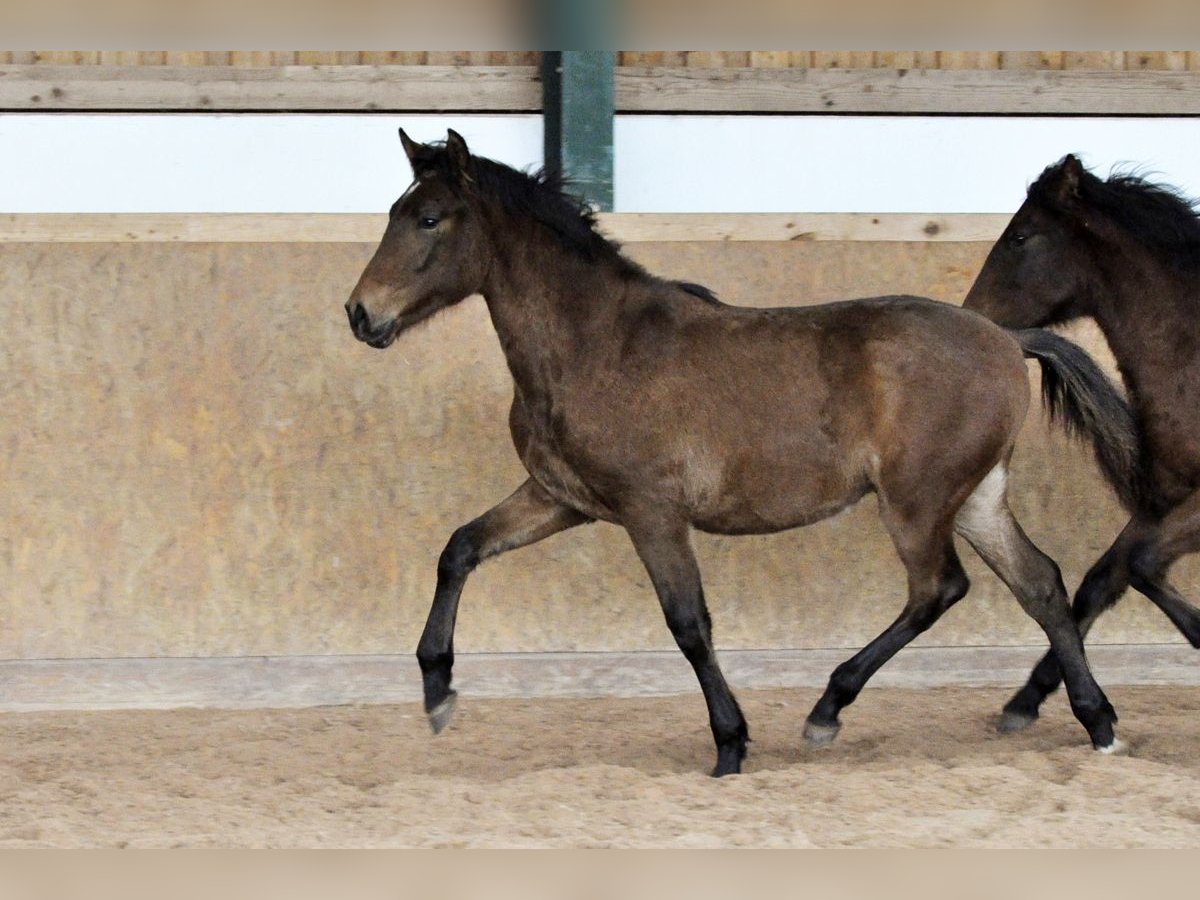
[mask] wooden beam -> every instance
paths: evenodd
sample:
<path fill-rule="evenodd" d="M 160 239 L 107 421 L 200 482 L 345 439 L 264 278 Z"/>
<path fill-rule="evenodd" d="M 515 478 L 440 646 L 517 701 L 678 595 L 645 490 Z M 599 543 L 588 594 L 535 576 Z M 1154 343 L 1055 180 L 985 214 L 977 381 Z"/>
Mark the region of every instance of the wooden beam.
<path fill-rule="evenodd" d="M 1200 71 L 928 69 L 707 68 L 633 66 L 614 69 L 615 110 L 619 113 L 963 114 L 1030 115 L 1200 115 Z M 336 65 L 247 67 L 219 66 L 144 66 L 0 65 L 0 111 L 239 111 L 534 112 L 542 110 L 542 81 L 535 66 Z"/>
<path fill-rule="evenodd" d="M 223 111 L 424 111 L 528 112 L 541 110 L 541 82 L 535 66 L 352 66 L 336 65 L 250 67 L 215 66 L 38 66 L 0 65 L 0 111 L 92 111 L 96 110 L 212 112 Z"/>
<path fill-rule="evenodd" d="M 625 68 L 617 70 L 615 91 L 617 112 L 668 113 L 796 113 L 1104 115 L 1200 115 L 1200 73 L 1189 71 L 1160 71 L 848 69 L 741 68 L 737 69 Z"/>
<path fill-rule="evenodd" d="M 130 708 L 287 708 L 358 703 L 419 703 L 421 675 L 411 656 L 360 655 L 343 656 L 20 660 L 0 660 L 0 712 Z M 673 651 L 640 652 L 461 654 L 456 658 L 455 682 L 464 695 L 482 698 L 527 697 L 647 696 L 697 692 L 694 675 L 681 655 Z M 941 686 L 1009 686 L 1020 683 L 1044 651 L 1044 647 L 906 647 L 872 680 L 870 688 L 925 688 Z M 822 687 L 832 669 L 853 652 L 847 648 L 721 651 L 721 661 L 727 678 L 742 689 Z M 1192 648 L 1179 644 L 1093 645 L 1088 648 L 1090 666 L 1104 685 L 1139 684 L 1198 685 L 1200 677 Z"/>
<path fill-rule="evenodd" d="M 993 242 L 1011 218 L 1006 214 L 832 214 L 810 213 L 780 214 L 719 214 L 603 213 L 598 216 L 600 229 L 620 242 L 763 241 L 911 241 Z M 57 213 L 51 214 L 0 214 L 0 242 L 220 242 L 373 243 L 380 239 L 387 221 L 384 214 L 92 214 Z"/>
<path fill-rule="evenodd" d="M 898 241 L 915 242 L 938 241 L 965 242 L 996 241 L 1011 217 L 1007 214 L 740 213 L 691 214 L 651 213 L 619 213 L 598 216 L 601 229 L 620 241 Z"/>

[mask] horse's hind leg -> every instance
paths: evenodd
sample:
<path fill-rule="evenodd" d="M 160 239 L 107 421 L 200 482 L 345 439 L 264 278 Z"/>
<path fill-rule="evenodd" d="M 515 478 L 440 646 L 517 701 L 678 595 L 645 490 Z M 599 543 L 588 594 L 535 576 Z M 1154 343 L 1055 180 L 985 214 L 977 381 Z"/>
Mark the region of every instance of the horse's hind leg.
<path fill-rule="evenodd" d="M 840 727 L 839 712 L 854 700 L 871 676 L 896 653 L 933 624 L 942 614 L 967 593 L 969 582 L 953 546 L 950 526 L 943 522 L 922 528 L 914 521 L 889 510 L 881 499 L 885 520 L 908 574 L 909 601 L 899 617 L 883 632 L 852 658 L 836 668 L 830 678 L 826 690 L 805 721 L 804 736 L 811 744 L 822 745 L 832 741 Z"/>
<path fill-rule="evenodd" d="M 531 544 L 571 527 L 590 521 L 586 516 L 555 501 L 531 478 L 496 507 L 454 532 L 440 556 L 435 597 L 416 653 L 423 677 L 425 709 L 435 734 L 443 729 L 452 714 L 456 695 L 451 686 L 453 659 L 453 636 L 459 600 L 468 575 L 483 560 L 512 549 Z"/>
<path fill-rule="evenodd" d="M 1073 618 L 1080 632 L 1081 639 L 1085 639 L 1092 626 L 1101 614 L 1117 602 L 1129 586 L 1130 576 L 1128 561 L 1130 550 L 1141 538 L 1145 530 L 1142 524 L 1133 519 L 1122 531 L 1112 545 L 1089 570 L 1076 592 L 1072 608 Z M 1005 705 L 998 726 L 1001 732 L 1009 733 L 1023 729 L 1038 718 L 1040 705 L 1061 684 L 1062 674 L 1056 655 L 1051 651 L 1046 653 L 1033 669 L 1028 680 Z"/>
<path fill-rule="evenodd" d="M 718 665 L 711 637 L 711 622 L 704 598 L 699 570 L 690 545 L 688 524 L 684 522 L 626 522 L 626 528 L 655 588 L 669 628 L 683 654 L 695 671 L 707 705 L 711 728 L 717 748 L 717 762 L 711 774 L 715 777 L 738 773 L 745 754 L 748 735 L 745 719 Z"/>
<path fill-rule="evenodd" d="M 1088 668 L 1079 631 L 1074 623 L 1058 566 L 1029 540 L 1012 515 L 1006 500 L 1006 469 L 999 464 L 984 480 L 959 511 L 955 527 L 1013 592 L 1024 610 L 1043 628 L 1062 669 L 1072 710 L 1088 732 L 1094 747 L 1104 752 L 1113 752 L 1121 747 L 1112 735 L 1116 714 Z"/>

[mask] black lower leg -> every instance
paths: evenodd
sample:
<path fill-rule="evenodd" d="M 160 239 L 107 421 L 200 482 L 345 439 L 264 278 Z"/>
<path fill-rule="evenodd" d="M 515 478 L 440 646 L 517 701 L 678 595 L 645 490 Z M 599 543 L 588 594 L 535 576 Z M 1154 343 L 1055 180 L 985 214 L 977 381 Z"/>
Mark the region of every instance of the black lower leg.
<path fill-rule="evenodd" d="M 810 738 L 816 737 L 816 729 L 836 730 L 840 727 L 839 714 L 842 709 L 854 702 L 871 672 L 875 671 L 883 664 L 867 657 L 865 650 L 840 665 L 832 673 L 825 690 L 806 719 Z M 898 649 L 913 639 L 918 632 L 907 633 L 896 632 L 894 639 Z M 879 653 L 883 648 L 874 643 L 868 647 Z M 895 655 L 893 649 L 887 656 Z"/>
<path fill-rule="evenodd" d="M 1066 603 L 1066 597 L 1057 566 L 1050 562 L 1054 577 L 1040 590 L 1035 589 L 1018 595 L 1023 607 L 1042 627 L 1050 641 L 1051 650 L 1061 669 L 1072 711 L 1087 731 L 1094 746 L 1099 749 L 1110 749 L 1114 744 L 1113 727 L 1117 719 L 1114 709 L 1092 675 L 1087 663 L 1080 632 Z"/>
<path fill-rule="evenodd" d="M 440 731 L 450 718 L 455 697 L 451 682 L 454 659 L 453 638 L 459 602 L 467 578 L 480 561 L 519 547 L 527 546 L 564 530 L 590 521 L 586 516 L 555 501 L 531 478 L 498 505 L 453 533 L 439 558 L 436 590 L 432 606 L 417 649 L 417 658 L 422 672 L 425 708 L 435 732 Z"/>
<path fill-rule="evenodd" d="M 739 773 L 742 762 L 746 756 L 749 739 L 747 724 L 736 700 L 721 679 L 721 689 L 712 693 L 722 696 L 718 704 L 722 711 L 717 715 L 710 713 L 710 725 L 717 751 L 717 759 L 711 774 L 715 777 Z M 706 700 L 710 692 L 706 691 Z"/>
<path fill-rule="evenodd" d="M 1082 640 L 1100 615 L 1117 602 L 1128 586 L 1128 571 L 1121 539 L 1116 543 L 1089 570 L 1076 593 L 1072 606 L 1072 615 Z M 1005 705 L 1000 724 L 1000 730 L 1006 732 L 1019 730 L 1037 719 L 1041 703 L 1062 684 L 1062 671 L 1054 652 L 1048 652 L 1035 666 L 1028 680 Z"/>
<path fill-rule="evenodd" d="M 701 613 L 699 617 L 668 613 L 668 624 L 682 652 L 695 671 L 708 707 L 710 725 L 717 751 L 717 761 L 711 774 L 715 777 L 739 773 L 749 740 L 747 725 L 739 705 L 720 671 L 711 643 L 709 618 L 701 596 Z"/>
<path fill-rule="evenodd" d="M 871 676 L 896 653 L 933 624 L 948 609 L 966 594 L 970 583 L 951 549 L 941 578 L 931 593 L 914 594 L 904 612 L 886 630 L 851 659 L 840 665 L 832 673 L 826 689 L 806 719 L 805 736 L 811 742 L 819 744 L 831 741 L 840 725 L 839 718 L 840 711 L 854 701 Z"/>
<path fill-rule="evenodd" d="M 716 763 L 712 775 L 730 775 L 741 771 L 748 740 L 745 718 L 716 661 L 713 645 L 713 625 L 708 613 L 696 558 L 692 553 L 688 525 L 684 522 L 655 522 L 630 528 L 630 537 L 649 574 L 672 636 L 695 672 L 708 708 L 708 720 L 716 747 Z"/>
<path fill-rule="evenodd" d="M 1062 680 L 1061 670 L 1056 656 L 1050 651 L 1036 665 L 1027 681 L 1004 706 L 1000 726 L 1001 732 L 1010 732 L 1019 730 L 1038 718 L 1040 706 L 1046 697 L 1059 687 Z"/>
<path fill-rule="evenodd" d="M 705 602 L 699 571 L 690 545 L 689 526 L 683 520 L 665 521 L 652 514 L 644 519 L 635 519 L 626 525 L 637 551 L 651 578 L 668 626 L 677 644 L 695 672 L 704 695 L 718 758 L 711 774 L 721 776 L 739 772 L 748 739 L 745 719 L 718 666 L 711 638 L 711 622 Z"/>
<path fill-rule="evenodd" d="M 1145 542 L 1134 548 L 1130 555 L 1131 585 L 1142 593 L 1162 611 L 1194 648 L 1200 648 L 1200 611 L 1185 600 L 1165 578 L 1170 561 L 1161 560 L 1152 542 Z"/>
<path fill-rule="evenodd" d="M 435 731 L 440 731 L 448 719 L 455 693 L 451 688 L 452 672 L 454 659 L 453 636 L 459 600 L 468 575 L 478 563 L 478 546 L 472 525 L 467 525 L 455 531 L 442 553 L 438 565 L 438 578 L 434 601 L 417 649 L 417 658 L 422 673 L 425 710 Z"/>
<path fill-rule="evenodd" d="M 1064 666 L 1064 678 L 1072 712 L 1088 733 L 1093 745 L 1096 749 L 1108 750 L 1115 745 L 1114 727 L 1118 719 L 1116 712 L 1104 693 L 1095 682 L 1080 652 L 1078 659 Z M 1057 649 L 1060 659 L 1072 657 L 1076 651 L 1068 649 Z"/>

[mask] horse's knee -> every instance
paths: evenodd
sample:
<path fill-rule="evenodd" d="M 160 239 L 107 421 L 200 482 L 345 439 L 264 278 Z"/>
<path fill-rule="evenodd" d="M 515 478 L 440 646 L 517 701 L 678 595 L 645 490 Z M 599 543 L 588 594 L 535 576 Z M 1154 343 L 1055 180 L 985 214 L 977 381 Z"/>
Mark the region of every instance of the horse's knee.
<path fill-rule="evenodd" d="M 1144 592 L 1146 588 L 1155 584 L 1160 580 L 1162 573 L 1162 567 L 1153 548 L 1149 542 L 1141 542 L 1131 550 L 1128 560 L 1130 576 L 1130 583 L 1135 589 Z"/>
<path fill-rule="evenodd" d="M 1082 613 L 1087 613 L 1100 606 L 1104 603 L 1108 579 L 1106 573 L 1102 573 L 1092 570 L 1087 573 L 1076 592 L 1074 604 Z"/>
<path fill-rule="evenodd" d="M 479 547 L 477 530 L 471 523 L 455 530 L 439 557 L 438 568 L 439 578 L 453 579 L 466 577 L 479 564 Z"/>
<path fill-rule="evenodd" d="M 666 609 L 665 613 L 668 626 L 678 646 L 688 661 L 694 663 L 707 657 L 710 653 L 711 639 L 711 624 L 707 611 L 703 609 L 697 611 L 674 609 Z"/>

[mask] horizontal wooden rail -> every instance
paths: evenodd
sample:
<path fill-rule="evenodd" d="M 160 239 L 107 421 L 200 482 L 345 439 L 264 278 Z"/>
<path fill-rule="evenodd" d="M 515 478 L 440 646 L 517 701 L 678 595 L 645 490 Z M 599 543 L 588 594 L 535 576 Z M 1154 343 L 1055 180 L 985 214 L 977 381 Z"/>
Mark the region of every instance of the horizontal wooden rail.
<path fill-rule="evenodd" d="M 784 69 L 739 69 L 637 68 L 619 70 L 616 82 L 616 109 L 626 112 L 749 113 L 961 114 L 1094 115 L 1200 115 L 1200 72 L 1064 70 Z"/>
<path fill-rule="evenodd" d="M 415 659 L 407 655 L 205 658 L 0 660 L 0 713 L 75 709 L 213 707 L 218 708 L 276 708 L 359 703 L 419 703 L 420 674 Z M 463 654 L 456 659 L 456 684 L 466 697 L 593 696 L 650 696 L 696 692 L 694 675 L 681 655 L 672 651 L 641 652 Z M 873 680 L 870 687 L 1009 686 L 1020 683 L 1045 649 L 1038 647 L 905 647 Z M 741 689 L 824 687 L 830 671 L 854 651 L 845 649 L 736 650 L 720 652 L 727 679 Z M 1194 650 L 1181 644 L 1095 645 L 1087 649 L 1092 667 L 1103 684 L 1200 684 L 1200 672 L 1194 664 Z"/>
<path fill-rule="evenodd" d="M 535 66 L 290 66 L 245 68 L 226 66 L 48 66 L 0 65 L 0 111 L 166 111 L 199 112 L 250 111 L 337 111 L 341 112 L 422 111 L 532 112 L 541 110 L 541 83 Z"/>
<path fill-rule="evenodd" d="M 598 215 L 601 230 L 620 242 L 739 241 L 995 241 L 1010 217 L 1005 214 L 844 214 L 799 213 L 793 214 L 684 214 L 612 213 Z M 0 214 L 0 242 L 375 242 L 381 237 L 387 217 L 379 214 Z"/>
<path fill-rule="evenodd" d="M 1200 115 L 1200 71 L 851 69 L 626 67 L 615 70 L 615 100 L 617 113 L 963 114 L 1028 115 Z M 535 112 L 541 110 L 541 86 L 536 66 L 492 66 L 318 65 L 310 66 L 140 66 L 0 65 L 0 111 L 161 111 L 194 112 L 283 111 L 394 112 Z"/>

